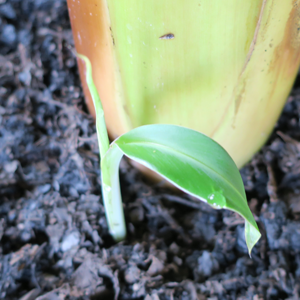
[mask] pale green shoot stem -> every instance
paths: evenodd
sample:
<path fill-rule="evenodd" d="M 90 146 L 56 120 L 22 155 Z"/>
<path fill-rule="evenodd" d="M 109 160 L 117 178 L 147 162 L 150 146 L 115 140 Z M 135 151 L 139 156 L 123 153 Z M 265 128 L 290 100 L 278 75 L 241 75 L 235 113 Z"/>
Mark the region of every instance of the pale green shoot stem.
<path fill-rule="evenodd" d="M 107 221 L 109 225 L 110 232 L 116 241 L 120 241 L 126 238 L 126 228 L 121 195 L 120 191 L 119 176 L 119 166 L 123 153 L 114 143 L 101 161 L 102 179 L 102 191 Z"/>
<path fill-rule="evenodd" d="M 105 155 L 109 148 L 109 141 L 105 120 L 104 113 L 101 101 L 92 77 L 92 69 L 91 64 L 89 60 L 86 56 L 79 54 L 76 55 L 85 62 L 86 70 L 86 81 L 92 98 L 95 109 L 96 115 L 96 127 L 99 149 L 101 159 Z"/>
<path fill-rule="evenodd" d="M 120 190 L 119 177 L 119 164 L 123 155 L 121 151 L 116 147 L 110 151 L 108 151 L 110 148 L 109 141 L 102 104 L 97 90 L 92 77 L 92 68 L 89 59 L 83 55 L 77 53 L 77 56 L 85 62 L 86 70 L 86 81 L 94 104 L 96 115 L 96 128 L 101 161 L 101 175 L 102 193 L 106 217 L 110 233 L 115 240 L 118 241 L 123 240 L 126 236 L 126 230 L 125 221 Z"/>

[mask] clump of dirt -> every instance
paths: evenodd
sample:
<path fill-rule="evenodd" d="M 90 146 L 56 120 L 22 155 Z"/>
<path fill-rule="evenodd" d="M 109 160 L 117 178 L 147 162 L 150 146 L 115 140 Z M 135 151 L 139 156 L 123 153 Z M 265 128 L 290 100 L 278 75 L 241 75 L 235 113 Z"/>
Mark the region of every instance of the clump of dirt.
<path fill-rule="evenodd" d="M 300 157 L 300 89 L 295 86 L 282 115 L 268 143 L 242 171 L 250 206 L 263 234 L 250 259 L 245 243 L 243 219 L 230 211 L 216 210 L 185 195 L 175 193 L 144 181 L 140 173 L 123 160 L 120 174 L 128 231 L 127 241 L 115 244 L 109 236 L 102 203 L 99 176 L 98 148 L 93 120 L 87 113 L 77 71 L 76 61 L 71 51 L 73 42 L 65 0 L 9 0 L 0 2 L 0 221 L 0 299 L 44 300 L 49 299 L 144 299 L 149 300 L 256 299 L 299 299 L 300 287 Z"/>

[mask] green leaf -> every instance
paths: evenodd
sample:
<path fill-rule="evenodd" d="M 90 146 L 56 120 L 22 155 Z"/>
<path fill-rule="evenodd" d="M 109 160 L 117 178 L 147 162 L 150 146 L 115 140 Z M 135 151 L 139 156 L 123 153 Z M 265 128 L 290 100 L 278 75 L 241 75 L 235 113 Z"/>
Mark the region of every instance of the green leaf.
<path fill-rule="evenodd" d="M 196 131 L 188 129 L 183 127 L 171 125 L 147 125 L 135 129 L 123 135 L 113 142 L 109 151 L 117 147 L 127 156 L 133 160 L 138 162 L 159 174 L 180 189 L 192 195 L 218 209 L 225 208 L 236 212 L 242 216 L 245 220 L 245 236 L 248 249 L 250 254 L 253 247 L 261 237 L 256 223 L 248 206 L 243 183 L 239 171 L 234 162 L 226 151 L 218 144 L 210 138 Z"/>

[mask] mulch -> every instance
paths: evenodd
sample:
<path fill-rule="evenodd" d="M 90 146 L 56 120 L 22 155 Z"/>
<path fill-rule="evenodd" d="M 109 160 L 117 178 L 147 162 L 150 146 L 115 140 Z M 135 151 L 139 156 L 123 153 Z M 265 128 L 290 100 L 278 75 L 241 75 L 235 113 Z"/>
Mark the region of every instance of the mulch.
<path fill-rule="evenodd" d="M 42 300 L 81 299 L 142 299 L 151 300 L 284 299 L 299 300 L 300 289 L 300 76 L 266 146 L 241 170 L 250 206 L 262 232 L 262 238 L 249 258 L 245 242 L 243 219 L 230 211 L 216 210 L 183 194 L 149 182 L 125 160 L 121 162 L 120 175 L 128 232 L 127 240 L 117 244 L 109 237 L 101 196 L 98 149 L 94 123 L 85 106 L 75 59 L 72 53 L 73 43 L 66 4 L 64 0 L 0 0 L 0 240 L 0 299 Z"/>

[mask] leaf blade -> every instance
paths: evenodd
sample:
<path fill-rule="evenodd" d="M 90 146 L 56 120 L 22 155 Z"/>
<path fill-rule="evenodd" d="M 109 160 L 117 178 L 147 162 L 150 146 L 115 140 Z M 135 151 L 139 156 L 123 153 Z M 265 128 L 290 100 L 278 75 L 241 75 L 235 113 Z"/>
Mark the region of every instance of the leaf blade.
<path fill-rule="evenodd" d="M 248 206 L 242 180 L 236 165 L 225 150 L 210 138 L 198 132 L 182 127 L 171 125 L 147 125 L 135 129 L 123 135 L 114 142 L 126 156 L 142 164 L 156 172 L 182 190 L 213 206 L 220 208 L 226 208 L 235 211 L 244 217 L 247 223 L 245 233 L 247 245 L 250 253 L 252 248 L 258 240 L 260 236 L 256 223 Z"/>

